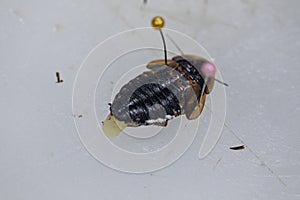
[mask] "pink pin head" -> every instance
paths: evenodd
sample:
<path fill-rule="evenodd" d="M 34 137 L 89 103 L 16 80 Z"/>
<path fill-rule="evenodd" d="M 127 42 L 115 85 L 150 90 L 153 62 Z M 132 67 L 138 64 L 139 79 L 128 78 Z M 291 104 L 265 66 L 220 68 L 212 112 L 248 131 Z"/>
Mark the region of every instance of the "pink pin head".
<path fill-rule="evenodd" d="M 214 77 L 215 74 L 217 70 L 216 66 L 212 63 L 211 62 L 207 62 L 203 64 L 201 68 L 201 70 L 202 74 L 206 77 Z"/>

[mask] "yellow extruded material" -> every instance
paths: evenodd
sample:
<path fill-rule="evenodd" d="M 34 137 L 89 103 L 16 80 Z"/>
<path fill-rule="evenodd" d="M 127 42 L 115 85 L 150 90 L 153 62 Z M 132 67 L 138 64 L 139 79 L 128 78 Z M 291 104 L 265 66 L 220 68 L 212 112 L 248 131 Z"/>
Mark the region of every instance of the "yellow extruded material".
<path fill-rule="evenodd" d="M 111 114 L 107 116 L 106 120 L 102 122 L 103 126 L 102 125 L 102 129 L 104 133 L 107 137 L 114 137 L 118 135 L 127 125 L 125 123 L 118 120 L 113 116 Z"/>

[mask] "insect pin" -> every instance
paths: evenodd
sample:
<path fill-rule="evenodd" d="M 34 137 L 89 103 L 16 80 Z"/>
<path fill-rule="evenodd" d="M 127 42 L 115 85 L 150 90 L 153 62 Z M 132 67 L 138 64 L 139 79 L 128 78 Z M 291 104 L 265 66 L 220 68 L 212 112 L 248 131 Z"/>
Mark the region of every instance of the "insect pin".
<path fill-rule="evenodd" d="M 167 51 L 165 39 L 162 30 L 164 23 L 163 17 L 153 17 L 152 26 L 159 31 L 163 42 L 164 59 L 154 60 L 150 62 L 146 66 L 148 70 L 134 78 L 124 85 L 116 95 L 110 106 L 110 112 L 106 119 L 102 122 L 102 129 L 106 136 L 111 137 L 118 135 L 121 131 L 127 127 L 133 127 L 153 125 L 160 126 L 167 126 L 169 120 L 184 114 L 190 120 L 198 118 L 204 108 L 206 97 L 213 89 L 215 79 L 216 67 L 213 63 L 201 57 L 193 55 L 186 55 L 179 49 L 182 54 L 169 59 L 167 57 Z M 175 45 L 174 41 L 170 39 Z"/>

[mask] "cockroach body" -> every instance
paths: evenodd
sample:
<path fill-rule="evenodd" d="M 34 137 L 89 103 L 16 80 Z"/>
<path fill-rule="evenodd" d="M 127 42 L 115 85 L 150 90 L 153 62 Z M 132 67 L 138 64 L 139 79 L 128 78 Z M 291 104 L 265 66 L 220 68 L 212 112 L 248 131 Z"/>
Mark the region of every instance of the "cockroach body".
<path fill-rule="evenodd" d="M 126 127 L 126 126 L 133 127 L 144 125 L 145 126 L 149 125 L 166 126 L 168 121 L 176 117 L 184 114 L 189 120 L 196 119 L 201 113 L 205 103 L 206 95 L 211 92 L 214 84 L 214 74 L 216 69 L 214 64 L 203 58 L 191 55 L 182 55 L 174 57 L 165 64 L 165 60 L 155 60 L 148 63 L 147 67 L 149 70 L 137 76 L 122 87 L 110 106 L 110 113 L 107 119 L 117 122 L 117 126 Z"/>
<path fill-rule="evenodd" d="M 103 130 L 106 135 L 110 136 L 114 136 L 127 126 L 132 127 L 153 125 L 162 126 L 167 126 L 168 121 L 180 115 L 185 115 L 189 120 L 196 119 L 201 113 L 205 104 L 206 96 L 212 91 L 215 79 L 216 66 L 212 62 L 200 57 L 192 55 L 184 55 L 176 56 L 169 60 L 167 56 L 166 46 L 163 34 L 161 28 L 164 23 L 163 18 L 157 17 L 152 20 L 153 27 L 158 28 L 162 37 L 164 48 L 165 59 L 155 60 L 147 64 L 148 70 L 134 78 L 122 87 L 110 106 L 110 113 L 103 123 Z"/>

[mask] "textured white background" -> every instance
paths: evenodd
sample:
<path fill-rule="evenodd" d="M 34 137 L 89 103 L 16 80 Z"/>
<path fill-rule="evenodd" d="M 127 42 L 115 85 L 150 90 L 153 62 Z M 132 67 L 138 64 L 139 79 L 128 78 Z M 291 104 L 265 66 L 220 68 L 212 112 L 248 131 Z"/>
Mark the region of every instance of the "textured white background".
<path fill-rule="evenodd" d="M 51 1 L 22 1 L 0 0 L 0 104 L 2 113 L 0 117 L 0 199 L 187 199 L 300 199 L 300 189 L 300 89 L 299 85 L 300 25 L 299 1 L 295 0 L 255 0 L 212 0 L 166 1 L 148 0 L 146 7 L 141 0 L 123 1 L 73 1 L 69 0 Z M 225 128 L 222 137 L 213 152 L 204 160 L 196 159 L 200 142 L 198 138 L 180 160 L 166 169 L 149 174 L 133 175 L 117 172 L 102 165 L 89 155 L 80 142 L 74 125 L 71 107 L 72 87 L 76 73 L 83 59 L 94 46 L 111 35 L 131 28 L 149 26 L 150 19 L 156 15 L 162 15 L 167 21 L 167 27 L 186 33 L 205 46 L 222 69 L 223 77 L 231 86 L 227 89 L 227 124 L 232 130 Z M 245 143 L 248 147 L 242 151 L 232 151 L 228 147 Z M 55 84 L 55 71 L 60 71 L 64 83 Z"/>

